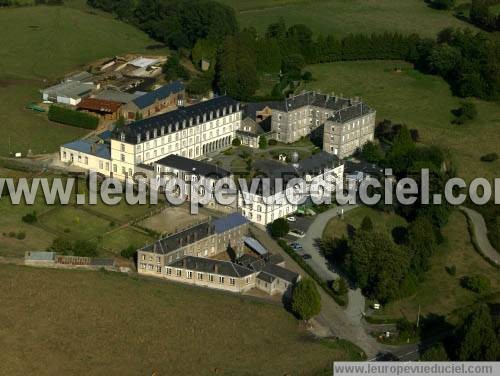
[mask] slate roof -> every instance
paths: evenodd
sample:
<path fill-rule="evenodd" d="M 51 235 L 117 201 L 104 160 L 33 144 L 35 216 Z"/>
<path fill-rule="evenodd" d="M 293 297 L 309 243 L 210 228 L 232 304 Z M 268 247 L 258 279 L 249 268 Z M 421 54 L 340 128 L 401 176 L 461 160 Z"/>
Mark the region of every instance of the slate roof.
<path fill-rule="evenodd" d="M 245 116 L 250 118 L 253 120 L 257 119 L 256 118 L 256 113 L 263 110 L 264 108 L 268 107 L 272 109 L 277 108 L 283 108 L 283 101 L 267 101 L 265 102 L 254 102 L 246 103 L 243 108 L 244 114 Z"/>
<path fill-rule="evenodd" d="M 172 94 L 178 93 L 184 90 L 184 86 L 182 82 L 178 81 L 173 81 L 157 89 L 139 97 L 133 99 L 134 104 L 141 109 L 145 108 L 155 103 L 156 100 L 162 100 L 168 97 Z"/>
<path fill-rule="evenodd" d="M 223 217 L 219 218 L 212 221 L 214 228 L 216 233 L 222 233 L 245 224 L 249 221 L 239 213 L 233 213 Z"/>
<path fill-rule="evenodd" d="M 196 119 L 198 115 L 201 124 L 204 113 L 207 115 L 207 122 L 210 111 L 216 119 L 216 110 L 220 110 L 222 115 L 222 109 L 225 108 L 228 112 L 229 106 L 233 106 L 233 113 L 236 113 L 236 108 L 237 102 L 231 98 L 226 96 L 221 96 L 210 100 L 201 102 L 187 107 L 181 107 L 176 110 L 134 122 L 124 127 L 123 130 L 127 142 L 137 144 L 137 135 L 141 134 L 144 142 L 146 132 L 156 129 L 159 135 L 162 127 L 165 127 L 165 134 L 167 134 L 169 126 L 171 126 L 171 132 L 175 132 L 175 126 L 177 122 L 180 130 L 184 120 L 186 123 L 185 128 L 190 128 L 189 119 L 193 119 L 193 125 L 196 125 Z M 120 134 L 115 134 L 116 139 L 120 139 Z"/>
<path fill-rule="evenodd" d="M 230 176 L 232 174 L 230 172 L 215 165 L 203 162 L 198 161 L 184 157 L 176 155 L 170 155 L 157 161 L 156 163 L 162 166 L 174 168 L 186 172 L 195 174 L 206 177 L 210 177 L 214 178 L 219 179 Z"/>
<path fill-rule="evenodd" d="M 54 261 L 56 253 L 55 252 L 37 251 L 29 251 L 25 253 L 25 258 L 26 260 L 35 261 Z"/>
<path fill-rule="evenodd" d="M 196 225 L 172 235 L 168 236 L 156 241 L 155 242 L 144 247 L 140 250 L 161 254 L 167 254 L 180 248 L 188 244 L 190 244 L 213 234 L 214 227 L 208 221 Z"/>
<path fill-rule="evenodd" d="M 255 256 L 248 254 L 244 254 L 236 260 L 237 263 L 248 268 L 256 271 L 260 271 L 265 265 L 265 261 Z"/>
<path fill-rule="evenodd" d="M 179 260 L 172 262 L 169 266 L 200 272 L 211 273 L 229 277 L 240 278 L 248 276 L 254 273 L 254 271 L 241 265 L 236 264 L 231 262 L 206 258 L 191 256 L 187 256 Z"/>
<path fill-rule="evenodd" d="M 63 145 L 63 147 L 68 149 L 87 154 L 94 155 L 100 158 L 105 159 L 111 159 L 110 145 L 106 144 L 97 144 L 93 143 L 83 140 L 78 140 Z M 92 145 L 96 148 L 92 151 Z"/>
<path fill-rule="evenodd" d="M 369 107 L 369 106 L 361 102 L 355 104 L 351 106 L 340 110 L 333 114 L 334 115 L 327 120 L 334 121 L 340 123 L 344 123 L 353 119 L 366 115 L 374 111 Z"/>
<path fill-rule="evenodd" d="M 75 81 L 66 81 L 47 88 L 41 90 L 41 93 L 46 94 L 50 96 L 57 96 L 75 99 L 77 99 L 89 93 L 93 90 L 94 86 L 92 83 L 83 82 Z"/>
<path fill-rule="evenodd" d="M 276 278 L 282 279 L 291 283 L 295 283 L 298 277 L 298 274 L 289 270 L 284 268 L 277 265 L 268 263 L 264 267 L 257 277 L 258 278 L 264 280 L 268 282 L 272 282 Z"/>

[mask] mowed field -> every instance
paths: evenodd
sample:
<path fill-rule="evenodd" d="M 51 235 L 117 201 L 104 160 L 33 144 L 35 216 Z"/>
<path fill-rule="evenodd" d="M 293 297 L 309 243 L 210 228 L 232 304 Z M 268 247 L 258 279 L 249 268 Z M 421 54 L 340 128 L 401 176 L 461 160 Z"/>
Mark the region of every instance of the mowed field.
<path fill-rule="evenodd" d="M 458 175 L 469 181 L 476 177 L 484 177 L 490 180 L 497 177 L 500 166 L 500 161 L 489 163 L 481 162 L 480 157 L 487 153 L 500 153 L 500 103 L 474 100 L 478 111 L 477 119 L 464 125 L 450 124 L 453 117 L 451 111 L 459 107 L 461 99 L 453 96 L 447 83 L 439 77 L 420 73 L 412 68 L 411 64 L 397 61 L 359 61 L 357 62 L 344 62 L 314 65 L 305 68 L 313 73 L 314 81 L 306 85 L 306 89 L 314 89 L 346 96 L 359 96 L 377 110 L 377 120 L 389 119 L 397 123 L 404 123 L 409 127 L 418 129 L 423 143 L 439 145 L 450 151 L 458 169 Z M 402 72 L 395 72 L 396 67 Z"/>
<path fill-rule="evenodd" d="M 113 273 L 40 269 L 0 264 L 0 274 L 2 310 L 0 310 L 0 337 L 2 341 L 2 351 L 0 355 L 0 375 L 60 375 L 286 375 L 314 375 L 331 368 L 331 361 L 351 358 L 341 344 L 331 343 L 328 347 L 312 339 L 295 318 L 277 305 L 194 287 L 126 276 Z"/>
<path fill-rule="evenodd" d="M 491 292 L 496 300 L 500 300 L 500 275 L 498 270 L 483 259 L 473 246 L 469 233 L 466 219 L 460 211 L 455 210 L 450 217 L 449 222 L 444 228 L 443 233 L 445 241 L 437 249 L 430 262 L 431 267 L 429 271 L 425 273 L 416 293 L 409 297 L 390 303 L 381 310 L 374 313 L 376 318 L 398 318 L 403 316 L 412 321 L 416 320 L 419 307 L 423 316 L 433 314 L 449 316 L 452 321 L 458 317 L 454 314 L 462 308 L 475 303 L 479 299 L 479 295 L 463 288 L 460 285 L 460 279 L 465 276 L 469 276 L 478 274 L 486 276 L 490 281 L 492 287 Z M 405 220 L 394 214 L 385 214 L 370 208 L 362 207 L 346 213 L 343 220 L 336 218 L 329 221 L 322 238 L 327 238 L 347 236 L 347 224 L 358 229 L 364 216 L 370 217 L 375 229 L 379 231 L 391 231 L 394 227 L 405 225 Z M 455 276 L 451 276 L 446 272 L 445 267 L 455 266 L 457 271 Z"/>
<path fill-rule="evenodd" d="M 43 153 L 56 151 L 59 145 L 84 135 L 85 131 L 77 128 L 55 124 L 48 121 L 45 114 L 38 114 L 24 108 L 30 101 L 40 101 L 41 96 L 38 90 L 56 82 L 64 76 L 97 59 L 130 52 L 147 53 L 147 47 L 156 44 L 148 36 L 132 26 L 116 20 L 110 16 L 90 9 L 81 1 L 71 1 L 69 6 L 42 6 L 6 9 L 0 9 L 0 24 L 2 28 L 0 35 L 0 109 L 0 155 L 7 156 L 9 151 L 27 153 L 29 149 L 34 153 Z"/>
<path fill-rule="evenodd" d="M 283 17 L 288 24 L 295 24 L 304 23 L 316 32 L 328 34 L 346 35 L 350 33 L 368 33 L 388 31 L 396 31 L 406 33 L 418 33 L 425 36 L 433 36 L 441 30 L 447 27 L 459 27 L 472 26 L 455 18 L 452 11 L 438 11 L 430 8 L 424 0 L 283 0 L 219 0 L 231 6 L 236 10 L 239 23 L 244 27 L 254 27 L 259 31 L 264 31 L 268 25 Z"/>

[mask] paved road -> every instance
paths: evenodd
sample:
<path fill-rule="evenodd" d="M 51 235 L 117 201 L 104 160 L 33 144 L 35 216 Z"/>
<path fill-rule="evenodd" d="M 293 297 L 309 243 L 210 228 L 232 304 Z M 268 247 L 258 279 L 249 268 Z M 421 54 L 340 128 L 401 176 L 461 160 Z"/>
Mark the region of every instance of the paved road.
<path fill-rule="evenodd" d="M 332 209 L 318 215 L 308 229 L 305 237 L 298 241 L 303 247 L 305 252 L 311 255 L 311 259 L 306 261 L 318 274 L 321 278 L 327 281 L 337 279 L 341 276 L 332 268 L 322 254 L 318 244 L 322 237 L 323 232 L 326 226 L 331 219 L 337 217 L 342 209 L 344 213 L 356 208 L 356 205 L 347 205 Z M 349 302 L 345 313 L 352 323 L 360 324 L 365 305 L 365 300 L 360 289 L 350 289 L 348 294 Z"/>
<path fill-rule="evenodd" d="M 491 244 L 489 240 L 487 235 L 488 231 L 485 221 L 482 215 L 476 211 L 466 207 L 460 206 L 460 210 L 461 210 L 468 216 L 472 223 L 472 229 L 478 246 L 482 254 L 498 265 L 500 265 L 500 254 Z"/>

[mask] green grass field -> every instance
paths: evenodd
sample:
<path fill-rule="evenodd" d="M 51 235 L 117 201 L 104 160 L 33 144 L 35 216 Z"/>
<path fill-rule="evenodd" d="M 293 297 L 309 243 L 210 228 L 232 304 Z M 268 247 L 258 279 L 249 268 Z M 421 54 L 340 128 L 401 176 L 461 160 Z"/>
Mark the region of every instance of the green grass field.
<path fill-rule="evenodd" d="M 66 75 L 97 59 L 130 52 L 147 52 L 146 46 L 158 44 L 136 28 L 116 20 L 102 12 L 97 12 L 88 8 L 82 0 L 69 1 L 68 6 L 43 6 L 7 9 L 0 9 L 0 24 L 2 28 L 0 35 L 0 109 L 0 129 L 2 136 L 0 143 L 0 155 L 8 155 L 10 142 L 10 151 L 26 153 L 30 150 L 34 153 L 43 153 L 56 151 L 59 145 L 84 135 L 85 131 L 72 127 L 59 125 L 49 122 L 44 114 L 37 114 L 24 108 L 30 101 L 38 101 L 42 98 L 38 90 L 51 84 Z"/>
<path fill-rule="evenodd" d="M 362 221 L 365 217 L 369 217 L 371 220 L 375 230 L 384 232 L 386 231 L 390 233 L 394 227 L 401 226 L 406 226 L 406 221 L 401 217 L 392 213 L 384 213 L 365 207 L 361 207 L 345 213 L 343 220 L 336 218 L 331 219 L 325 228 L 323 235 L 323 239 L 341 238 L 348 235 L 348 225 L 350 225 L 357 229 L 360 227 Z"/>
<path fill-rule="evenodd" d="M 410 64 L 397 61 L 360 61 L 323 64 L 306 67 L 313 73 L 315 80 L 305 87 L 346 96 L 359 96 L 376 109 L 378 120 L 390 119 L 394 122 L 405 123 L 409 128 L 418 128 L 423 143 L 439 145 L 451 151 L 453 157 L 458 167 L 458 174 L 468 180 L 478 177 L 484 177 L 491 180 L 497 176 L 500 162 L 486 163 L 480 161 L 480 157 L 486 153 L 499 152 L 500 136 L 498 129 L 500 125 L 500 103 L 474 100 L 479 114 L 477 119 L 462 126 L 450 124 L 453 117 L 451 110 L 458 108 L 460 99 L 451 95 L 448 83 L 436 76 L 425 75 L 413 69 Z M 403 72 L 397 73 L 394 68 L 400 68 Z"/>
<path fill-rule="evenodd" d="M 427 36 L 433 36 L 441 30 L 447 27 L 473 27 L 454 17 L 452 11 L 439 11 L 429 8 L 423 0 L 278 0 L 220 0 L 236 9 L 240 26 L 247 27 L 253 26 L 259 31 L 264 31 L 268 25 L 283 17 L 288 24 L 304 23 L 317 32 L 328 34 L 346 35 L 350 33 L 367 33 L 389 31 L 395 31 L 407 33 L 417 33 Z"/>
<path fill-rule="evenodd" d="M 140 279 L 114 273 L 42 269 L 5 265 L 0 265 L 0 299 L 3 305 L 0 315 L 3 348 L 0 357 L 0 374 L 9 375 L 101 374 L 156 375 L 313 375 L 331 368 L 331 360 L 351 360 L 354 356 L 340 342 L 326 346 L 313 339 L 293 316 L 277 305 L 205 289 L 153 280 Z"/>

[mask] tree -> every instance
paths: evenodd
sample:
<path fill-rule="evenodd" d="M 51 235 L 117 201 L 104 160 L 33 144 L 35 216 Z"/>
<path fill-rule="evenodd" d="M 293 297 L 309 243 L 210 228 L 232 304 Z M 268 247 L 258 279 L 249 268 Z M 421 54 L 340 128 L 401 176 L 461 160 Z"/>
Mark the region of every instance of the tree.
<path fill-rule="evenodd" d="M 378 300 L 383 303 L 393 300 L 399 296 L 400 287 L 408 270 L 409 263 L 407 259 L 407 254 L 401 247 L 397 246 L 387 234 L 374 231 L 358 231 L 349 244 L 349 251 L 346 257 L 346 265 L 354 279 L 365 294 Z"/>
<path fill-rule="evenodd" d="M 423 216 L 419 217 L 408 226 L 408 245 L 411 255 L 411 267 L 417 275 L 429 269 L 429 260 L 433 253 L 437 245 L 437 241 L 435 233 L 434 225 L 428 217 Z"/>
<path fill-rule="evenodd" d="M 361 153 L 361 157 L 368 162 L 373 163 L 380 163 L 384 157 L 383 151 L 381 149 L 379 145 L 371 141 L 368 141 L 362 148 Z"/>
<path fill-rule="evenodd" d="M 361 224 L 360 229 L 363 231 L 369 231 L 373 230 L 373 224 L 371 220 L 368 216 L 365 216 L 362 221 Z"/>
<path fill-rule="evenodd" d="M 499 340 L 496 334 L 491 315 L 487 305 L 481 304 L 478 308 L 465 319 L 463 325 L 457 329 L 457 343 L 459 343 L 457 351 L 458 360 L 463 361 L 496 361 L 500 356 L 500 347 Z"/>
<path fill-rule="evenodd" d="M 300 79 L 301 75 L 301 71 L 305 64 L 305 60 L 303 56 L 299 53 L 294 53 L 283 57 L 282 68 L 283 73 L 287 74 L 290 78 L 295 79 Z"/>
<path fill-rule="evenodd" d="M 271 234 L 274 238 L 278 238 L 283 236 L 287 234 L 289 231 L 289 225 L 287 220 L 283 218 L 278 218 L 270 224 L 270 230 Z"/>
<path fill-rule="evenodd" d="M 131 259 L 129 258 L 134 258 L 136 254 L 137 247 L 131 245 L 121 251 L 120 255 L 124 258 Z"/>
<path fill-rule="evenodd" d="M 233 97 L 240 99 L 248 99 L 254 94 L 259 85 L 255 48 L 254 43 L 249 34 L 240 33 L 236 36 L 226 38 L 217 59 L 216 74 L 216 83 L 219 91 Z"/>
<path fill-rule="evenodd" d="M 196 42 L 191 52 L 192 61 L 199 67 L 203 58 L 208 61 L 212 64 L 216 63 L 215 62 L 217 47 L 217 43 L 212 40 L 204 39 L 200 39 L 196 41 Z"/>
<path fill-rule="evenodd" d="M 306 278 L 297 283 L 292 292 L 292 310 L 303 320 L 309 320 L 316 315 L 320 313 L 321 309 L 321 298 L 319 293 L 313 280 Z"/>
<path fill-rule="evenodd" d="M 179 78 L 186 80 L 190 79 L 190 74 L 181 64 L 179 54 L 175 53 L 168 58 L 167 62 L 163 66 L 162 70 L 165 75 L 166 79 L 171 80 L 175 80 Z"/>
<path fill-rule="evenodd" d="M 442 343 L 441 343 L 434 345 L 428 349 L 420 356 L 420 360 L 423 361 L 448 361 L 450 360 L 444 347 Z"/>
<path fill-rule="evenodd" d="M 467 276 L 463 278 L 461 282 L 463 287 L 477 293 L 482 294 L 488 292 L 491 288 L 489 279 L 485 276 L 481 275 L 476 275 L 472 276 Z"/>
<path fill-rule="evenodd" d="M 302 80 L 306 81 L 304 82 L 308 82 L 312 81 L 313 77 L 312 73 L 309 71 L 305 71 L 302 75 Z"/>
<path fill-rule="evenodd" d="M 52 244 L 49 248 L 48 250 L 59 254 L 66 255 L 72 253 L 73 247 L 72 242 L 64 238 L 58 237 L 53 240 Z"/>
<path fill-rule="evenodd" d="M 262 149 L 266 149 L 268 145 L 267 138 L 263 135 L 259 137 L 259 148 Z"/>
<path fill-rule="evenodd" d="M 454 111 L 455 113 L 456 118 L 454 119 L 453 123 L 458 124 L 463 124 L 476 118 L 477 116 L 477 109 L 474 103 L 470 101 L 462 101 L 460 106 L 458 109 Z"/>
<path fill-rule="evenodd" d="M 333 290 L 339 295 L 343 295 L 347 294 L 348 290 L 348 286 L 347 281 L 343 278 L 342 277 L 337 279 L 333 282 Z"/>
<path fill-rule="evenodd" d="M 238 138 L 234 138 L 232 141 L 232 145 L 235 147 L 237 147 L 241 145 L 241 140 Z"/>
<path fill-rule="evenodd" d="M 433 8 L 441 10 L 447 10 L 452 9 L 455 5 L 455 0 L 431 0 L 430 3 Z"/>
<path fill-rule="evenodd" d="M 88 257 L 94 257 L 98 256 L 98 254 L 97 245 L 89 241 L 85 240 L 78 240 L 74 243 L 73 248 L 73 253 L 75 256 Z"/>

